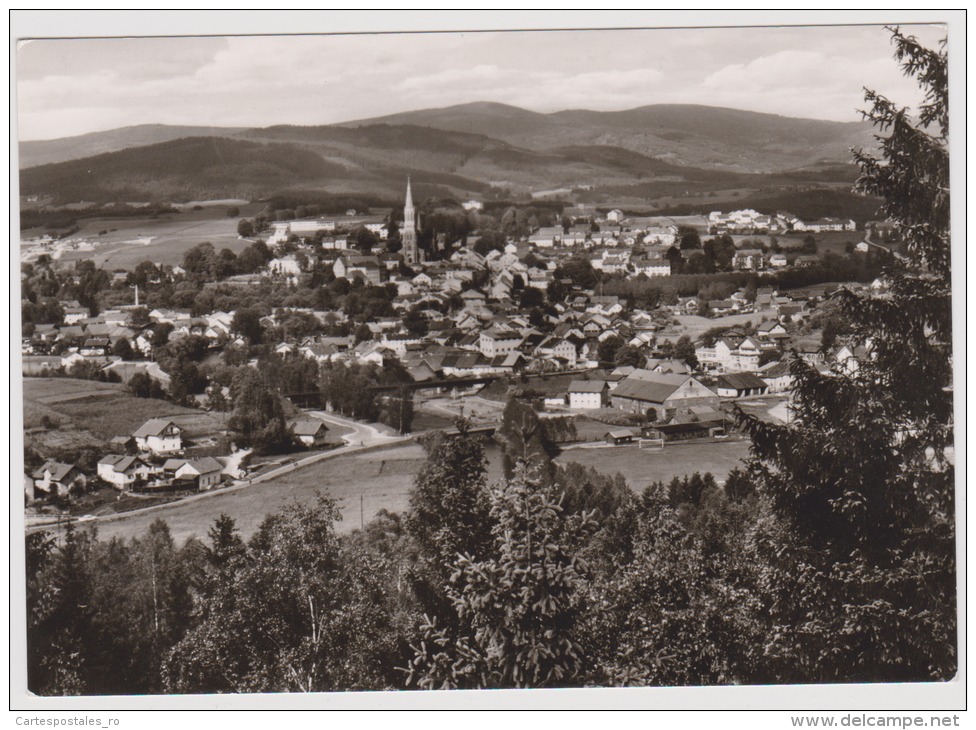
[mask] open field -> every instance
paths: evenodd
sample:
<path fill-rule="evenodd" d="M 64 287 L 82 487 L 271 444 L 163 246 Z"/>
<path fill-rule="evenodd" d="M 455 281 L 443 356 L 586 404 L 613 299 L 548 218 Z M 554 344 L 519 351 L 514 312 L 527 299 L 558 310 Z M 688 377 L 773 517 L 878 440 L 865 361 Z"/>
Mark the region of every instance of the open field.
<path fill-rule="evenodd" d="M 144 260 L 173 265 L 181 262 L 185 251 L 202 242 L 210 241 L 216 249 L 229 248 L 237 254 L 251 242 L 239 239 L 237 233 L 238 218 L 226 218 L 224 205 L 195 210 L 190 209 L 178 214 L 167 214 L 157 218 L 117 218 L 105 219 L 95 218 L 79 221 L 80 230 L 70 238 L 90 241 L 96 244 L 94 251 L 67 251 L 60 260 L 69 261 L 92 258 L 98 266 L 108 269 L 132 269 Z M 256 212 L 260 205 L 241 206 L 241 215 L 245 217 Z"/>
<path fill-rule="evenodd" d="M 773 311 L 765 312 L 758 312 L 730 315 L 712 318 L 703 317 L 696 315 L 676 315 L 679 325 L 676 331 L 669 328 L 659 334 L 665 338 L 676 338 L 682 335 L 687 335 L 694 341 L 703 333 L 711 328 L 739 326 L 751 321 L 752 325 L 757 325 L 766 319 L 774 319 Z"/>
<path fill-rule="evenodd" d="M 739 464 L 740 460 L 748 455 L 749 441 L 731 439 L 720 442 L 681 444 L 668 444 L 665 449 L 658 451 L 647 449 L 641 451 L 636 444 L 613 447 L 580 448 L 566 450 L 555 460 L 559 463 L 576 462 L 607 474 L 621 473 L 631 488 L 640 492 L 650 483 L 658 480 L 666 482 L 677 476 L 682 476 L 696 472 L 711 472 L 718 481 L 724 481 L 728 473 Z"/>
<path fill-rule="evenodd" d="M 183 429 L 187 438 L 192 439 L 212 437 L 224 428 L 220 418 L 208 413 L 175 405 L 163 400 L 138 398 L 130 394 L 124 385 L 66 378 L 24 378 L 24 430 L 37 429 L 41 424 L 41 418 L 46 415 L 59 425 L 58 429 L 46 431 L 33 430 L 26 439 L 43 449 L 70 448 L 88 445 L 99 445 L 114 436 L 129 434 L 150 418 L 165 417 L 170 418 Z"/>

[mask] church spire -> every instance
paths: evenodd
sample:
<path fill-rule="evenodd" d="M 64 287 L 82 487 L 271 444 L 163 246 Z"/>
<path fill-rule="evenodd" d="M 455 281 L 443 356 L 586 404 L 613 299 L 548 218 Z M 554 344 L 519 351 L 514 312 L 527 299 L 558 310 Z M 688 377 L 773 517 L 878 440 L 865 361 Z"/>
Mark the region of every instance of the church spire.
<path fill-rule="evenodd" d="M 409 266 L 421 262 L 421 256 L 417 246 L 416 215 L 413 202 L 409 175 L 408 177 L 406 194 L 404 208 L 404 223 L 401 233 L 402 255 L 404 260 Z"/>

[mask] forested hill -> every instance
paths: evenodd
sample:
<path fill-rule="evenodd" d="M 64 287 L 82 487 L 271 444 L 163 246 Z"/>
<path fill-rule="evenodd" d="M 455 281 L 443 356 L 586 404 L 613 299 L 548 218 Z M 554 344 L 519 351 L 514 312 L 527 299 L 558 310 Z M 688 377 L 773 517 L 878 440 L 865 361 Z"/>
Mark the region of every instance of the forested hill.
<path fill-rule="evenodd" d="M 799 118 L 709 106 L 664 104 L 619 111 L 602 112 L 580 109 L 541 114 L 502 104 L 480 102 L 435 109 L 426 109 L 348 123 L 347 127 L 380 124 L 406 124 L 488 135 L 515 145 L 535 150 L 544 150 L 571 145 L 603 145 L 617 147 L 685 165 L 749 172 L 780 171 L 826 161 L 849 161 L 851 147 L 873 145 L 869 125 L 859 122 L 845 123 Z"/>

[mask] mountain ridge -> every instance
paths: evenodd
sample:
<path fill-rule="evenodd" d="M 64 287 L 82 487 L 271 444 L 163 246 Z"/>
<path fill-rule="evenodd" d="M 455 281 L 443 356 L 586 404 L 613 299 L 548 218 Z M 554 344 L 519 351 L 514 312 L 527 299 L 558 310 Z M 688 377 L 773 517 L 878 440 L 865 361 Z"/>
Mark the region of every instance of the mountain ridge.
<path fill-rule="evenodd" d="M 452 106 L 417 110 L 329 125 L 274 125 L 267 127 L 210 127 L 204 126 L 138 125 L 62 139 L 20 142 L 20 170 L 187 137 L 209 136 L 255 138 L 279 128 L 306 130 L 307 135 L 321 129 L 360 129 L 378 126 L 413 126 L 470 134 L 477 134 L 535 152 L 570 146 L 612 146 L 683 165 L 747 172 L 767 172 L 796 168 L 824 160 L 847 162 L 850 147 L 871 144 L 870 127 L 863 122 L 833 122 L 719 107 L 688 104 L 660 104 L 606 112 L 572 108 L 547 114 L 497 102 L 474 102 Z"/>

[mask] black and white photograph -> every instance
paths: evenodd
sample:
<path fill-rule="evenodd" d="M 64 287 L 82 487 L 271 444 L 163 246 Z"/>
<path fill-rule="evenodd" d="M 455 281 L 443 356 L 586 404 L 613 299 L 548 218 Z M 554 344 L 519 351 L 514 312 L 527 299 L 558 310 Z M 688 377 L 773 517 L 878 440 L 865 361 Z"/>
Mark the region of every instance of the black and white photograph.
<path fill-rule="evenodd" d="M 585 707 L 627 687 L 609 707 L 735 709 L 737 692 L 755 709 L 842 709 L 859 701 L 926 712 L 964 708 L 964 288 L 963 205 L 950 206 L 950 171 L 964 196 L 964 154 L 950 158 L 965 136 L 965 12 L 799 14 L 682 13 L 672 25 L 651 13 L 589 13 L 563 29 L 558 14 L 537 14 L 420 13 L 411 25 L 377 11 L 258 14 L 244 33 L 228 11 L 161 12 L 157 31 L 138 10 L 124 32 L 97 31 L 102 12 L 85 11 L 74 34 L 48 10 L 11 41 L 11 348 L 11 597 L 11 703 L 141 698 L 143 708 L 166 708 L 168 699 L 269 697 L 269 706 L 357 693 L 426 708 L 456 699 L 491 708 L 491 690 L 547 708 Z"/>

